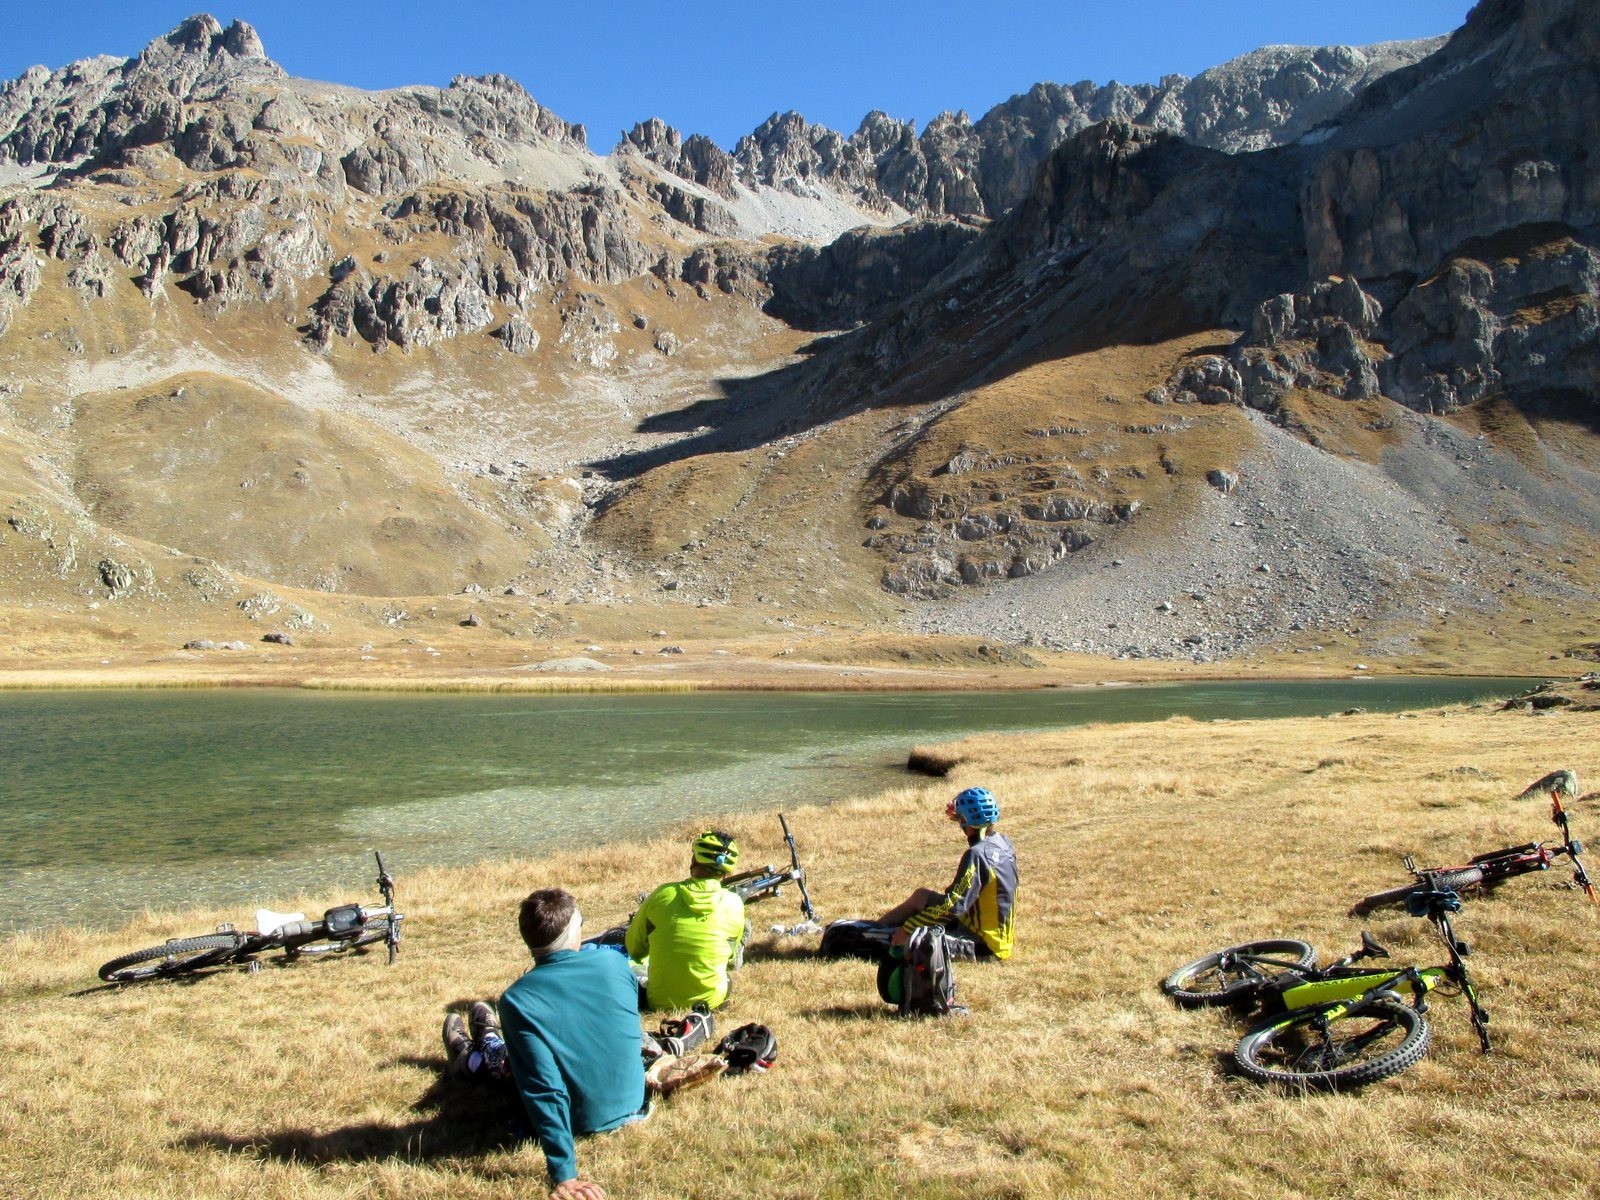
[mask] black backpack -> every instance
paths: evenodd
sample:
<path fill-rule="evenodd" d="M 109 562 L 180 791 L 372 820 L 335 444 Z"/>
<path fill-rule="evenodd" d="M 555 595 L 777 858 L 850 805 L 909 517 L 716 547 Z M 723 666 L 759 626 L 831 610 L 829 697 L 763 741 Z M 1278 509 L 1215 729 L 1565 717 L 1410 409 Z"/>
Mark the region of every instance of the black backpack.
<path fill-rule="evenodd" d="M 874 962 L 881 962 L 889 958 L 891 939 L 897 927 L 859 919 L 846 919 L 832 922 L 824 929 L 817 954 L 824 959 L 856 958 Z"/>
<path fill-rule="evenodd" d="M 776 1056 L 777 1045 L 775 1036 L 766 1025 L 751 1023 L 737 1028 L 723 1038 L 714 1051 L 728 1062 L 727 1075 L 737 1075 L 747 1071 L 764 1072 L 770 1067 Z"/>
<path fill-rule="evenodd" d="M 897 1005 L 901 1016 L 939 1016 L 965 1010 L 954 1004 L 955 986 L 953 963 L 947 946 L 944 927 L 928 926 L 913 930 L 901 960 L 889 960 L 880 965 L 878 984 L 880 995 L 888 1002 Z"/>

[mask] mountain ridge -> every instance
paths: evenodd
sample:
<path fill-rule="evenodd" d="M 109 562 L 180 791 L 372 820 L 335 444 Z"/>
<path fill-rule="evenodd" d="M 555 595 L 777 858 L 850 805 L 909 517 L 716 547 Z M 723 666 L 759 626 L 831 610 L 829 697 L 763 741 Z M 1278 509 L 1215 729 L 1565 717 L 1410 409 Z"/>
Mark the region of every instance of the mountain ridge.
<path fill-rule="evenodd" d="M 1363 622 L 1390 623 L 1413 651 L 1441 608 L 1484 616 L 1523 596 L 1482 584 L 1509 557 L 1535 603 L 1570 607 L 1590 584 L 1550 549 L 1600 528 L 1591 401 L 1597 385 L 1595 179 L 1583 153 L 1597 124 L 1593 22 L 1573 0 L 1486 0 L 1450 39 L 1381 48 L 1264 49 L 1196 77 L 1147 85 L 1037 85 L 974 121 L 953 113 L 922 129 L 873 112 L 850 137 L 778 113 L 729 152 L 654 120 L 633 127 L 609 156 L 504 76 L 372 93 L 287 79 L 248 27 L 195 17 L 136 57 L 29 73 L 0 91 L 0 371 L 11 611 L 37 603 L 73 617 L 107 601 L 130 622 L 279 622 L 333 640 L 416 627 L 419 595 L 507 596 L 493 626 L 507 639 L 600 619 L 622 628 L 676 614 L 752 630 L 805 616 L 969 634 L 1082 653 L 1205 660 L 1284 648 Z M 1331 498 L 1293 500 L 1315 539 L 1273 541 L 1257 518 L 1296 476 L 1319 479 Z M 1115 563 L 1142 564 L 1090 611 L 1072 599 Z M 1405 508 L 1408 520 L 1372 523 L 1362 504 Z M 1499 487 L 1456 487 L 1462 462 Z M 1533 118 L 1505 97 L 1535 96 Z"/>

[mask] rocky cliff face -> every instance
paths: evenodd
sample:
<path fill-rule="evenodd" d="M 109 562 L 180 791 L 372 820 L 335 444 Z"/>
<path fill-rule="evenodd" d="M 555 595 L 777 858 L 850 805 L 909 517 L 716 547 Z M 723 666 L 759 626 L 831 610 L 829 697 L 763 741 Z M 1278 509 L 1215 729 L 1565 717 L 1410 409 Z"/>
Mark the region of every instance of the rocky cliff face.
<path fill-rule="evenodd" d="M 1596 257 L 1600 242 L 1600 174 L 1588 149 L 1600 120 L 1600 37 L 1591 13 L 1569 0 L 1500 0 L 1480 5 L 1468 26 L 1429 61 L 1388 78 L 1327 128 L 1300 182 L 1309 287 L 1264 300 L 1232 354 L 1228 387 L 1239 399 L 1269 412 L 1291 388 L 1316 388 L 1354 399 L 1381 394 L 1423 412 L 1448 413 L 1495 394 L 1538 402 L 1542 395 L 1593 396 L 1600 379 L 1600 345 L 1596 338 Z"/>
<path fill-rule="evenodd" d="M 0 171 L 74 185 L 48 204 L 24 196 L 5 201 L 0 263 L 0 322 L 34 293 L 37 249 L 72 265 L 74 288 L 103 298 L 114 265 L 130 270 L 147 298 L 171 281 L 215 311 L 317 285 L 306 338 L 323 349 L 338 337 L 409 348 L 522 320 L 532 295 L 561 279 L 614 283 L 644 273 L 703 284 L 707 259 L 744 259 L 743 278 L 778 287 L 773 309 L 815 328 L 853 324 L 929 282 L 972 238 L 952 225 L 888 239 L 858 235 L 825 251 L 778 248 L 767 263 L 746 251 L 695 249 L 700 241 L 805 231 L 806 225 L 764 226 L 762 193 L 777 192 L 809 201 L 814 229 L 896 221 L 907 215 L 965 219 L 997 216 L 1028 196 L 1036 168 L 1055 147 L 1100 119 L 1135 119 L 1204 144 L 1249 149 L 1293 138 L 1367 83 L 1428 52 L 1431 43 L 1398 44 L 1361 51 L 1262 51 L 1191 80 L 1173 76 L 1157 86 L 1039 85 L 972 122 L 964 114 L 942 115 L 923 130 L 873 112 L 849 138 L 790 113 L 775 116 L 729 151 L 651 120 L 627 133 L 610 161 L 588 154 L 584 130 L 558 118 L 505 77 L 456 78 L 448 88 L 406 88 L 375 95 L 289 80 L 248 25 L 193 17 L 131 60 L 92 59 L 52 72 L 37 67 L 0 90 Z M 453 252 L 412 257 L 399 272 L 333 252 L 352 218 L 396 246 L 442 235 Z M 648 229 L 663 219 L 691 249 L 675 256 Z M 186 172 L 177 206 L 161 211 L 157 193 L 176 171 Z M 379 210 L 357 218 L 348 192 L 372 197 Z M 114 220 L 98 210 L 114 199 L 141 212 Z"/>
<path fill-rule="evenodd" d="M 1594 417 L 1600 381 L 1593 134 L 1600 84 L 1593 15 L 1573 0 L 1481 4 L 1467 27 L 1431 56 L 1388 76 L 1337 119 L 1290 146 L 1242 157 L 1211 152 L 1144 124 L 1093 126 L 1053 150 L 1022 199 L 939 280 L 946 290 L 871 332 L 873 346 L 893 346 L 891 372 L 962 355 L 972 378 L 1003 376 L 1042 359 L 1229 326 L 1244 332 L 1225 353 L 1195 355 L 1147 397 L 1152 404 L 1240 404 L 1265 412 L 1316 441 L 1297 414 L 1304 395 L 1397 403 L 1422 413 L 1447 414 L 1489 398 Z M 886 461 L 875 481 L 886 498 L 870 543 L 886 557 L 885 585 L 897 591 L 936 596 L 989 578 L 1037 574 L 1097 540 L 1093 514 L 1119 513 L 1117 481 L 1055 481 L 1056 504 L 1017 508 L 1015 489 L 980 471 L 969 483 L 902 453 Z M 979 350 L 971 343 L 972 312 L 984 312 L 1005 335 Z M 1018 464 L 1040 460 L 1018 449 Z"/>

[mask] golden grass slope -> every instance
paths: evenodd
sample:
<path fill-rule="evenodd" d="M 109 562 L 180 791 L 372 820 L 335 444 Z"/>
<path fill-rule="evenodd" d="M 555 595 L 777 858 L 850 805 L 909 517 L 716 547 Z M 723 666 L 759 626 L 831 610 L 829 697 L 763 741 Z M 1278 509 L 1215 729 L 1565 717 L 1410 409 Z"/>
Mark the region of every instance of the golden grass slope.
<path fill-rule="evenodd" d="M 127 535 L 217 560 L 244 574 L 288 584 L 367 594 L 420 594 L 458 591 L 464 584 L 514 575 L 529 549 L 452 488 L 434 460 L 399 438 L 350 417 L 308 410 L 241 381 L 206 373 L 186 373 L 146 387 L 76 397 L 69 429 L 75 489 L 96 521 Z"/>
<path fill-rule="evenodd" d="M 1023 869 L 1018 955 L 1008 964 L 958 966 L 967 1019 L 902 1023 L 877 1001 L 867 964 L 817 962 L 801 944 L 759 935 L 723 1025 L 761 1019 L 778 1032 L 779 1062 L 767 1076 L 722 1081 L 665 1105 L 647 1125 L 580 1144 L 580 1164 L 617 1197 L 916 1197 L 1476 1195 L 1591 1195 L 1596 1176 L 1589 1134 L 1600 1117 L 1599 983 L 1593 970 L 1600 918 L 1560 871 L 1511 881 L 1496 897 L 1470 899 L 1459 924 L 1494 1024 L 1495 1054 L 1480 1056 L 1459 999 L 1440 997 L 1431 1011 L 1436 1047 L 1419 1067 L 1355 1096 L 1282 1095 L 1228 1075 L 1219 1062 L 1241 1030 L 1224 1015 L 1174 1009 L 1156 985 L 1177 964 L 1220 945 L 1269 934 L 1304 936 L 1331 958 L 1355 947 L 1360 926 L 1340 915 L 1355 897 L 1398 881 L 1400 855 L 1447 861 L 1549 833 L 1544 803 L 1508 799 L 1557 765 L 1594 776 L 1594 714 L 1525 715 L 1461 709 L 1423 714 L 1090 728 L 962 743 L 951 779 L 791 816 L 826 917 L 875 912 L 918 883 L 942 884 L 961 847 L 941 812 L 950 789 L 981 782 L 999 793 Z M 546 1185 L 537 1149 L 496 1145 L 506 1110 L 487 1097 L 440 1084 L 438 1028 L 446 1005 L 497 992 L 526 965 L 514 931 L 514 902 L 533 886 L 557 882 L 574 889 L 594 929 L 625 917 L 633 894 L 682 868 L 683 836 L 456 871 L 398 871 L 409 937 L 393 970 L 378 955 L 114 990 L 93 986 L 104 957 L 244 914 L 153 916 L 114 935 L 56 931 L 0 943 L 0 1192 L 25 1197 L 497 1197 L 541 1195 Z M 1370 926 L 1401 961 L 1436 961 L 1437 947 L 1423 923 L 1401 917 Z M 733 822 L 754 859 L 782 859 L 775 819 L 744 815 Z M 757 928 L 797 919 L 786 898 L 753 910 Z M 366 893 L 355 879 L 344 892 L 305 900 L 308 909 Z M 1600 811 L 1575 814 L 1579 834 L 1600 828 Z"/>

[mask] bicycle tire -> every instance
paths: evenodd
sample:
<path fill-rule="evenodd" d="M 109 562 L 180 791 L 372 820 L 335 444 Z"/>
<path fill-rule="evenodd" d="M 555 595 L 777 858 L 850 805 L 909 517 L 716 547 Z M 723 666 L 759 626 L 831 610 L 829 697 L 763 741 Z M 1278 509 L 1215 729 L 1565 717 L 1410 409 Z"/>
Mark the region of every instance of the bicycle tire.
<path fill-rule="evenodd" d="M 1427 890 L 1430 881 L 1434 888 L 1456 890 L 1485 884 L 1485 871 L 1478 865 L 1458 868 L 1423 872 L 1429 882 L 1418 880 L 1406 885 L 1364 897 L 1349 909 L 1347 915 L 1358 917 L 1367 915 L 1381 908 L 1402 905 L 1410 895 L 1419 890 Z"/>
<path fill-rule="evenodd" d="M 1203 1007 L 1241 1004 L 1255 999 L 1270 983 L 1272 977 L 1287 968 L 1280 966 L 1278 971 L 1232 970 L 1223 963 L 1228 956 L 1259 955 L 1293 959 L 1300 968 L 1311 967 L 1315 961 L 1315 951 L 1309 943 L 1295 939 L 1266 939 L 1229 947 L 1201 957 L 1177 969 L 1161 983 L 1162 990 L 1183 1007 Z"/>
<path fill-rule="evenodd" d="M 1319 1010 L 1309 1009 L 1252 1030 L 1241 1039 L 1234 1053 L 1238 1070 L 1257 1082 L 1289 1085 L 1303 1090 L 1334 1091 L 1360 1087 L 1394 1076 L 1414 1065 L 1428 1052 L 1432 1032 L 1426 1020 L 1410 1006 L 1394 1001 L 1380 1001 L 1354 1012 L 1344 1013 L 1329 1024 L 1340 1029 L 1331 1040 L 1323 1038 L 1319 1031 L 1308 1040 L 1304 1034 L 1322 1016 Z M 1373 1057 L 1354 1060 L 1372 1047 L 1384 1047 Z M 1390 1042 L 1395 1033 L 1400 1034 L 1399 1042 Z"/>
<path fill-rule="evenodd" d="M 149 947 L 110 960 L 99 968 L 99 977 L 108 982 L 120 983 L 183 974 L 223 961 L 242 951 L 247 944 L 247 937 L 239 934 L 214 934 L 182 939 L 173 939 L 160 946 Z"/>
<path fill-rule="evenodd" d="M 1474 865 L 1457 868 L 1425 872 L 1429 881 L 1436 890 L 1456 890 L 1481 885 L 1486 877 L 1482 867 Z"/>

